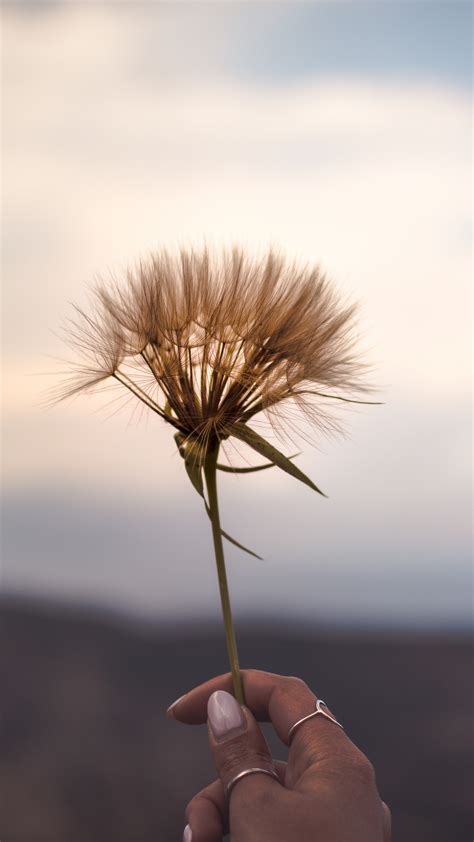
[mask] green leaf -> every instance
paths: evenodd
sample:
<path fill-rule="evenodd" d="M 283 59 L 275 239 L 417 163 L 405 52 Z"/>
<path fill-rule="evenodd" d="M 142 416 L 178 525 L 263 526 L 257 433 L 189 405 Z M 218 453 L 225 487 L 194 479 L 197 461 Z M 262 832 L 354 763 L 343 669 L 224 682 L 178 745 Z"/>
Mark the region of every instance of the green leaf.
<path fill-rule="evenodd" d="M 269 462 L 265 465 L 256 465 L 252 468 L 233 468 L 232 465 L 222 465 L 218 462 L 216 466 L 219 471 L 224 471 L 228 474 L 253 474 L 257 471 L 265 471 L 269 468 L 275 468 L 275 462 Z M 288 457 L 288 459 L 297 459 L 295 458 L 301 454 L 298 453 L 293 453 L 293 455 Z"/>
<path fill-rule="evenodd" d="M 196 451 L 191 449 L 187 451 L 184 445 L 185 438 L 182 434 L 178 433 L 174 437 L 180 453 L 184 460 L 185 468 L 189 478 L 193 486 L 203 500 L 207 514 L 211 518 L 210 510 L 204 494 L 204 487 L 202 473 L 202 462 L 198 457 Z M 258 559 L 263 560 L 260 556 L 239 542 L 221 528 L 221 536 L 241 550 Z"/>
<path fill-rule="evenodd" d="M 275 466 L 274 462 L 270 462 L 265 464 L 252 467 L 241 467 L 241 468 L 229 466 L 217 463 L 216 467 L 220 470 L 226 472 L 234 474 L 246 474 L 261 471 Z M 288 457 L 289 459 L 293 459 L 297 457 L 301 453 L 297 453 Z"/>
<path fill-rule="evenodd" d="M 202 456 L 199 450 L 187 441 L 186 436 L 180 433 L 176 433 L 174 437 L 180 454 L 184 461 L 186 471 L 193 486 L 200 496 L 204 498 L 204 491 L 202 473 Z"/>
<path fill-rule="evenodd" d="M 293 462 L 276 448 L 257 433 L 246 425 L 241 423 L 235 423 L 229 427 L 229 433 L 247 444 L 274 464 L 295 478 L 307 485 L 321 495 L 327 497 Z"/>
<path fill-rule="evenodd" d="M 243 551 L 259 560 L 263 560 L 262 557 L 257 554 L 239 542 L 222 529 L 221 530 L 221 534 L 223 538 L 224 538 L 238 548 Z M 206 511 L 210 519 L 212 520 L 210 510 L 206 501 L 204 499 Z"/>
<path fill-rule="evenodd" d="M 193 486 L 200 496 L 204 498 L 204 492 L 202 474 L 202 465 L 190 455 L 184 457 L 185 468 L 189 478 Z"/>

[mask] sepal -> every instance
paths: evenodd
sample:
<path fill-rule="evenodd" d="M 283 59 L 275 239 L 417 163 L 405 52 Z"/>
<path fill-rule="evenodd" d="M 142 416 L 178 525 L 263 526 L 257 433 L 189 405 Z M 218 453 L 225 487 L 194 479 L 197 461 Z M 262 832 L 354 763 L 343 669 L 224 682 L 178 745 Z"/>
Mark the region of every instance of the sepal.
<path fill-rule="evenodd" d="M 247 444 L 274 464 L 295 478 L 307 485 L 321 495 L 327 497 L 295 464 L 287 457 L 276 448 L 257 433 L 245 424 L 237 422 L 228 428 L 229 434 L 235 436 Z"/>

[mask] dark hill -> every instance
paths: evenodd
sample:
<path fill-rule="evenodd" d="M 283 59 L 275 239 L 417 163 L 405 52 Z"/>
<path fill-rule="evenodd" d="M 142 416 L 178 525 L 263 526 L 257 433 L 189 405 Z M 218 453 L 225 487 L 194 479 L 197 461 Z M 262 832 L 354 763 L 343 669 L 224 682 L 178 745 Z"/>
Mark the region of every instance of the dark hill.
<path fill-rule="evenodd" d="M 189 687 L 226 668 L 225 653 L 220 626 L 206 625 L 179 627 L 143 625 L 105 614 L 4 598 L 1 604 L 1 683 L 0 786 L 3 804 L 0 825 L 1 842 L 174 842 L 181 839 L 184 806 L 193 793 L 214 777 L 208 754 L 204 728 L 190 728 L 165 720 L 163 710 Z M 337 712 L 352 737 L 371 758 L 378 772 L 379 790 L 394 812 L 394 842 L 472 842 L 473 834 L 470 801 L 472 789 L 472 689 L 470 667 L 472 652 L 467 636 L 434 634 L 334 632 L 276 624 L 238 628 L 242 665 L 302 676 Z M 284 757 L 284 748 L 276 744 L 276 756 Z"/>

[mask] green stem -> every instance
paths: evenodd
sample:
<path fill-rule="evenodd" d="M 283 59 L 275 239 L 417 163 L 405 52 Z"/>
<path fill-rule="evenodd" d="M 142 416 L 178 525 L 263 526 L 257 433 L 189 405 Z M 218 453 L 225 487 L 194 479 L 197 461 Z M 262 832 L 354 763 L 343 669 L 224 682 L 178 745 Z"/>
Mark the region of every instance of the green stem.
<path fill-rule="evenodd" d="M 228 656 L 232 675 L 234 694 L 240 705 L 245 703 L 241 678 L 238 655 L 233 625 L 226 571 L 219 515 L 216 474 L 216 469 L 219 445 L 218 444 L 208 452 L 204 465 L 204 470 L 207 488 L 217 569 Z"/>

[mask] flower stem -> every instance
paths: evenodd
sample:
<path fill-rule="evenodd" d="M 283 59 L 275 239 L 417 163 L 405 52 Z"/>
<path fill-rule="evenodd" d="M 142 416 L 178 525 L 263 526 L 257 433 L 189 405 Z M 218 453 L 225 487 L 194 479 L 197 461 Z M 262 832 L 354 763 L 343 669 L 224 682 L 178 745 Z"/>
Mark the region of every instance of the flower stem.
<path fill-rule="evenodd" d="M 241 678 L 238 655 L 234 631 L 227 579 L 220 523 L 217 490 L 216 468 L 219 444 L 209 451 L 205 460 L 204 467 L 211 521 L 221 602 L 224 624 L 228 656 L 232 675 L 234 694 L 240 705 L 245 703 Z"/>

